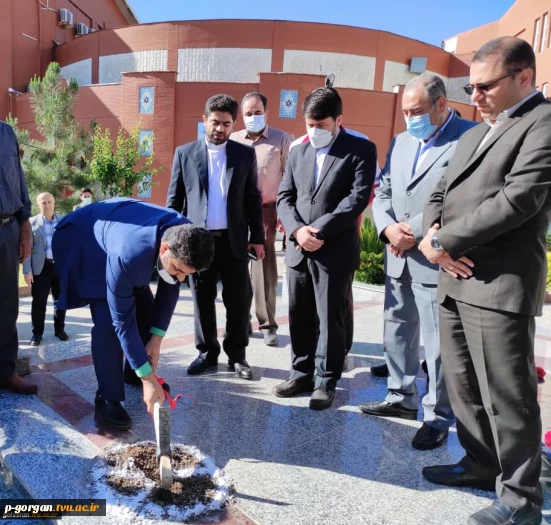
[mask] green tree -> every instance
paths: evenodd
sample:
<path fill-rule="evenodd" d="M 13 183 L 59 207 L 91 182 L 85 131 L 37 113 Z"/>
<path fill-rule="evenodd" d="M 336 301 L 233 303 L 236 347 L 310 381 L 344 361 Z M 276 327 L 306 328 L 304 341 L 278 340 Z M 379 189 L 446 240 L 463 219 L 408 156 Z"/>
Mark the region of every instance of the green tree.
<path fill-rule="evenodd" d="M 78 97 L 78 83 L 74 80 L 66 82 L 60 78 L 60 65 L 52 61 L 49 65 L 43 79 L 36 76 L 30 82 L 30 104 L 34 113 L 36 128 L 43 140 L 31 140 L 28 130 L 19 129 L 17 119 L 9 117 L 8 122 L 14 129 L 24 153 L 22 162 L 34 207 L 37 194 L 46 191 L 53 194 L 57 202 L 57 209 L 63 212 L 71 211 L 73 205 L 78 202 L 78 190 L 90 183 L 89 165 L 87 161 L 92 151 L 92 143 L 91 134 L 75 121 L 73 110 Z M 75 192 L 75 197 L 70 196 Z"/>
<path fill-rule="evenodd" d="M 139 186 L 139 190 L 144 191 L 151 187 L 153 178 L 161 169 L 151 167 L 154 161 L 154 154 L 152 150 L 153 137 L 148 137 L 140 143 L 139 125 L 130 133 L 119 127 L 115 145 L 113 143 L 109 128 L 103 129 L 98 125 L 94 130 L 93 145 L 93 155 L 90 167 L 93 181 L 100 185 L 102 193 L 111 197 L 119 196 L 124 197 L 134 196 L 136 187 Z M 146 155 L 147 150 L 152 152 Z"/>

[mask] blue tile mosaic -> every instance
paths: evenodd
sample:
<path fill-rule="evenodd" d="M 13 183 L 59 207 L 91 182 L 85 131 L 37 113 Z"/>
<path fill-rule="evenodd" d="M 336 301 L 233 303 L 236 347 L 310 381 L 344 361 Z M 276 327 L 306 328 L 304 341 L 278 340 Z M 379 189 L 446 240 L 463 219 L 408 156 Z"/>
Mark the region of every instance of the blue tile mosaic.
<path fill-rule="evenodd" d="M 296 118 L 297 113 L 298 101 L 298 90 L 282 90 L 280 97 L 280 109 L 279 114 L 280 118 Z"/>
<path fill-rule="evenodd" d="M 137 185 L 137 196 L 140 198 L 151 198 L 152 194 L 152 176 L 148 173 L 144 178 L 142 182 Z"/>
<path fill-rule="evenodd" d="M 140 130 L 139 135 L 139 151 L 142 156 L 150 156 L 153 152 L 153 130 Z"/>
<path fill-rule="evenodd" d="M 154 104 L 155 92 L 154 87 L 150 86 L 139 87 L 139 114 L 153 114 L 154 110 Z"/>

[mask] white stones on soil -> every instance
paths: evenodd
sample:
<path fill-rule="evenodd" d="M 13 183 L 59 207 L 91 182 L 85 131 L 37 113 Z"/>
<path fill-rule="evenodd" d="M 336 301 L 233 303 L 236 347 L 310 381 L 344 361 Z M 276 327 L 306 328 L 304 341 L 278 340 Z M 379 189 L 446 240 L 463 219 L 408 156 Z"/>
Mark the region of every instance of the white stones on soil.
<path fill-rule="evenodd" d="M 108 455 L 119 453 L 132 446 L 149 445 L 155 444 L 150 441 L 142 441 L 131 444 L 119 444 L 105 449 L 104 454 L 97 458 L 92 469 L 92 485 L 97 499 L 107 499 L 107 517 L 116 520 L 117 525 L 159 523 L 159 520 L 185 522 L 207 514 L 219 512 L 231 501 L 232 485 L 231 481 L 222 470 L 218 468 L 210 457 L 205 455 L 196 447 L 178 444 L 172 446 L 174 451 L 175 447 L 191 455 L 197 460 L 195 467 L 179 470 L 173 469 L 173 477 L 185 478 L 208 475 L 215 486 L 209 503 L 202 503 L 198 501 L 194 504 L 186 507 L 177 506 L 173 504 L 165 505 L 151 501 L 150 497 L 153 491 L 159 487 L 158 482 L 154 482 L 145 476 L 143 472 L 136 467 L 132 457 L 121 467 L 114 467 L 107 464 L 106 459 Z M 124 494 L 117 491 L 107 483 L 107 479 L 112 476 L 122 477 L 130 480 L 134 480 L 144 486 L 132 494 Z"/>

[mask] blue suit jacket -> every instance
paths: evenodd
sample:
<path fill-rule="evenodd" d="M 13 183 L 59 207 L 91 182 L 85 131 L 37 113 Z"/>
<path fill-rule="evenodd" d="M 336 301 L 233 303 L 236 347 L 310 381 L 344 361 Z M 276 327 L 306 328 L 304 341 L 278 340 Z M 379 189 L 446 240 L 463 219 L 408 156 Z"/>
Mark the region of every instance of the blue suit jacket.
<path fill-rule="evenodd" d="M 96 300 L 107 300 L 114 327 L 124 352 L 132 367 L 136 369 L 147 363 L 147 353 L 139 335 L 136 318 L 134 291 L 149 285 L 152 271 L 157 261 L 161 238 L 167 228 L 191 222 L 187 218 L 172 210 L 130 199 L 118 198 L 86 206 L 69 214 L 60 220 L 53 237 L 52 248 L 61 283 L 61 292 L 57 307 L 64 309 L 78 308 Z M 166 332 L 175 308 L 179 293 L 179 284 L 171 285 L 160 279 L 156 296 L 153 326 Z"/>

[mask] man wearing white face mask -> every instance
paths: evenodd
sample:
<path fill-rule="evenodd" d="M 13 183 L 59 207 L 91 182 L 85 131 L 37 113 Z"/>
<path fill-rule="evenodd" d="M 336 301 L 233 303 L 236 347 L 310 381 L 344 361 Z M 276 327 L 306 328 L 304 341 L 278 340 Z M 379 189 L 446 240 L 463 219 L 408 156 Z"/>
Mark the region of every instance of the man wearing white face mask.
<path fill-rule="evenodd" d="M 289 238 L 285 261 L 288 267 L 289 317 L 292 352 L 292 365 L 290 379 L 276 386 L 273 393 L 280 397 L 291 397 L 303 392 L 313 392 L 310 401 L 310 409 L 321 410 L 329 408 L 334 401 L 336 385 L 341 376 L 346 352 L 346 318 L 348 310 L 347 296 L 359 261 L 359 235 L 356 221 L 368 203 L 377 168 L 376 146 L 368 140 L 351 135 L 342 128 L 342 102 L 337 90 L 330 88 L 318 88 L 304 100 L 303 112 L 310 141 L 292 147 L 290 152 L 284 177 L 278 195 L 278 212 Z"/>
<path fill-rule="evenodd" d="M 427 395 L 423 399 L 424 423 L 413 439 L 412 447 L 424 450 L 433 449 L 443 444 L 448 434 L 448 429 L 454 420 L 444 380 L 440 357 L 438 303 L 436 297 L 438 266 L 430 264 L 415 246 L 422 240 L 423 209 L 446 169 L 461 135 L 476 124 L 459 118 L 447 106 L 445 85 L 438 76 L 426 73 L 409 82 L 404 91 L 401 104 L 408 131 L 394 137 L 373 203 L 374 219 L 381 239 L 387 246 L 385 264 L 386 278 L 384 336 L 385 364 L 380 366 L 388 369 L 388 395 L 384 401 L 359 404 L 360 411 L 370 415 L 416 419 L 418 411 L 418 394 L 415 381 L 419 370 L 419 338 L 423 335 L 427 368 L 430 381 Z"/>
<path fill-rule="evenodd" d="M 277 282 L 278 278 L 275 245 L 277 219 L 276 200 L 278 189 L 282 179 L 289 150 L 293 137 L 286 132 L 267 126 L 269 112 L 267 99 L 262 93 L 252 92 L 245 95 L 241 103 L 241 112 L 246 129 L 231 134 L 230 139 L 255 148 L 258 172 L 258 184 L 262 195 L 263 221 L 266 239 L 264 259 L 253 261 L 251 274 L 254 293 L 256 315 L 266 346 L 278 346 L 277 330 L 278 326 L 275 319 Z"/>
<path fill-rule="evenodd" d="M 80 196 L 81 203 L 73 207 L 73 211 L 74 211 L 88 205 L 92 203 L 93 198 L 93 194 L 92 190 L 88 187 L 85 187 L 81 189 Z"/>

